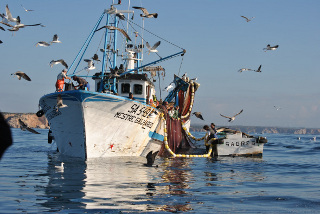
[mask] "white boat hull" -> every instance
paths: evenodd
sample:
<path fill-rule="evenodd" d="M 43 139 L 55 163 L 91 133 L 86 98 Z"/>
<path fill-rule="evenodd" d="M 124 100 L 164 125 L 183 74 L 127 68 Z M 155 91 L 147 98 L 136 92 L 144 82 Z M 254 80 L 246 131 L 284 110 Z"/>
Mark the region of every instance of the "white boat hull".
<path fill-rule="evenodd" d="M 227 134 L 224 138 L 220 139 L 214 144 L 213 149 L 214 155 L 225 156 L 259 156 L 263 154 L 263 149 L 264 145 L 266 142 L 266 140 L 261 140 L 260 141 L 258 137 L 252 137 L 254 136 L 249 137 L 245 135 L 243 135 L 241 131 L 237 133 L 233 134 Z"/>
<path fill-rule="evenodd" d="M 125 156 L 145 156 L 150 151 L 158 151 L 161 147 L 163 136 L 164 127 L 160 119 L 160 114 L 158 110 L 143 103 L 118 96 L 85 91 L 76 90 L 74 91 L 67 91 L 60 93 L 55 93 L 43 96 L 40 100 L 40 105 L 48 120 L 52 134 L 59 150 L 62 154 L 74 157 L 87 158 Z M 67 107 L 55 109 L 57 94 L 61 94 L 64 103 Z"/>

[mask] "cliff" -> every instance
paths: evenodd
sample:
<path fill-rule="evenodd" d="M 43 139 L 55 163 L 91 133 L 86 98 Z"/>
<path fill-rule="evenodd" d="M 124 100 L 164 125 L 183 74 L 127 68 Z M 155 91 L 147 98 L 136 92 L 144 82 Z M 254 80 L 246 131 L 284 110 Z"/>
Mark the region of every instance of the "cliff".
<path fill-rule="evenodd" d="M 20 119 L 24 122 L 31 128 L 36 128 L 47 129 L 49 128 L 47 120 L 45 117 L 46 116 L 38 117 L 37 117 L 35 113 L 10 113 L 2 112 L 3 115 L 5 119 L 8 123 L 11 128 L 20 128 L 19 119 Z"/>

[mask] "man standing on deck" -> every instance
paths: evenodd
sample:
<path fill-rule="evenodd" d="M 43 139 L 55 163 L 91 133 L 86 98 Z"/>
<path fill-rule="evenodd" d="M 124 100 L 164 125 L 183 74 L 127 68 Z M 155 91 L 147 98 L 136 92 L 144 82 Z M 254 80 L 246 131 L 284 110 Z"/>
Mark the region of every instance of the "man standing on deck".
<path fill-rule="evenodd" d="M 61 92 L 63 91 L 64 83 L 64 79 L 68 79 L 71 80 L 71 78 L 66 75 L 67 71 L 67 69 L 64 69 L 59 75 L 58 73 L 57 80 L 55 86 L 56 86 L 56 90 L 57 92 Z"/>
<path fill-rule="evenodd" d="M 90 90 L 90 86 L 88 82 L 84 79 L 80 77 L 74 76 L 73 75 L 73 80 L 77 82 L 78 84 L 79 85 L 75 86 L 75 88 L 81 90 L 85 90 L 89 91 Z"/>

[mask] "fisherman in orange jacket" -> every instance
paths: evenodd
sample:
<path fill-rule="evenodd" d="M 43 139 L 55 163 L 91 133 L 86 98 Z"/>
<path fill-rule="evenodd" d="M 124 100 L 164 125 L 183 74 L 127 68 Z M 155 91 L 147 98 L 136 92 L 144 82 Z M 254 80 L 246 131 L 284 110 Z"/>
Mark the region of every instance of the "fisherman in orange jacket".
<path fill-rule="evenodd" d="M 64 83 L 64 79 L 68 79 L 71 80 L 71 78 L 66 75 L 67 71 L 67 69 L 64 69 L 57 77 L 56 85 L 54 86 L 56 86 L 56 90 L 57 92 L 61 92 L 63 91 Z"/>

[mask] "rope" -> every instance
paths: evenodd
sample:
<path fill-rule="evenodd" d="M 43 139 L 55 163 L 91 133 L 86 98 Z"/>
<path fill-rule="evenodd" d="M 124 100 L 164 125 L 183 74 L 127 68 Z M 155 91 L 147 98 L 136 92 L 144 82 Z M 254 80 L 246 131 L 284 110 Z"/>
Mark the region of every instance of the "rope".
<path fill-rule="evenodd" d="M 188 158 L 193 157 L 202 157 L 207 158 L 205 157 L 210 157 L 210 156 L 212 152 L 212 146 L 211 144 L 209 150 L 207 154 L 199 155 L 193 155 L 179 154 L 175 154 L 170 148 L 168 144 L 167 137 L 167 132 L 166 119 L 165 121 L 164 116 L 162 112 L 160 116 L 162 118 L 160 119 L 164 121 L 164 141 L 165 147 L 170 154 L 175 158 L 176 157 L 184 157 Z"/>
<path fill-rule="evenodd" d="M 181 121 L 182 127 L 185 132 L 187 133 L 188 137 L 189 137 L 196 141 L 200 141 L 205 139 L 207 137 L 205 136 L 201 138 L 197 138 L 192 135 L 188 130 L 187 132 L 187 129 L 185 125 L 185 123 L 183 123 L 182 119 Z"/>

